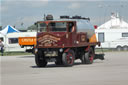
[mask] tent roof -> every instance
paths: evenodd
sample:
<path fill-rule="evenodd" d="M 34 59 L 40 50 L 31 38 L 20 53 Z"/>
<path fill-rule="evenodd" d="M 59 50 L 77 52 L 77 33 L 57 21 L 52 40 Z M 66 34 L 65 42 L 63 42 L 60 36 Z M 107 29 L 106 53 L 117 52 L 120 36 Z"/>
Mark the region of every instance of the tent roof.
<path fill-rule="evenodd" d="M 119 14 L 114 15 L 116 14 L 112 15 L 110 20 L 98 27 L 98 29 L 113 29 L 124 28 L 128 29 L 128 23 L 127 23 L 124 21 L 122 20 L 124 19 L 120 19 L 118 15 Z"/>
<path fill-rule="evenodd" d="M 21 32 L 19 31 L 13 27 L 9 25 L 8 25 L 1 31 L 0 32 L 1 34 L 5 35 L 9 33 L 17 32 Z"/>

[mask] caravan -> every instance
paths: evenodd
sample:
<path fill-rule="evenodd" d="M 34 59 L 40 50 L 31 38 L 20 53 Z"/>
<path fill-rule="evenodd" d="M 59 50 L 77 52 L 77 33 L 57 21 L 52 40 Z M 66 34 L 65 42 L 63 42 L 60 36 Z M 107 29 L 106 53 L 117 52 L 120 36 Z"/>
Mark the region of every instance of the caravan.
<path fill-rule="evenodd" d="M 10 33 L 6 35 L 0 35 L 1 40 L 2 39 L 4 46 L 5 51 L 9 52 L 12 51 L 10 52 L 15 51 L 24 51 L 28 48 L 21 48 L 18 42 L 18 38 L 21 37 L 35 37 L 36 36 L 36 32 L 18 32 L 20 33 L 14 32 L 16 33 Z"/>

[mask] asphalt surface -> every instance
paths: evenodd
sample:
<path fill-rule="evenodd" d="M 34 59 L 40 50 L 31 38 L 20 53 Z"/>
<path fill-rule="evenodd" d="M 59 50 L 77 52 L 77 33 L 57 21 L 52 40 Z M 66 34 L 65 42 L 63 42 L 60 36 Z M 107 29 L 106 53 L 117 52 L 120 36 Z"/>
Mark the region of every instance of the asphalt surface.
<path fill-rule="evenodd" d="M 73 67 L 67 67 L 57 66 L 53 63 L 49 63 L 47 67 L 45 68 L 40 68 L 36 67 L 34 60 L 34 56 L 33 55 L 25 56 L 0 56 L 1 60 L 1 76 L 0 74 L 1 80 L 1 85 L 128 85 L 128 52 L 109 52 L 105 53 L 105 60 L 103 61 L 99 60 L 95 60 L 93 64 L 89 65 L 82 65 L 78 59 Z"/>

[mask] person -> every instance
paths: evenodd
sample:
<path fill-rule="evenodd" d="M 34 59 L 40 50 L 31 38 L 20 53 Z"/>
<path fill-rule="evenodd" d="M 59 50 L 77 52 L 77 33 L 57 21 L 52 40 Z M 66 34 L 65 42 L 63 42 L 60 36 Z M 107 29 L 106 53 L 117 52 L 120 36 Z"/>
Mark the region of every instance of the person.
<path fill-rule="evenodd" d="M 72 21 L 70 24 L 69 22 L 69 32 L 74 32 L 75 29 L 74 24 Z"/>
<path fill-rule="evenodd" d="M 1 56 L 3 56 L 4 48 L 3 50 L 4 46 L 1 39 L 0 40 L 0 46 Z"/>

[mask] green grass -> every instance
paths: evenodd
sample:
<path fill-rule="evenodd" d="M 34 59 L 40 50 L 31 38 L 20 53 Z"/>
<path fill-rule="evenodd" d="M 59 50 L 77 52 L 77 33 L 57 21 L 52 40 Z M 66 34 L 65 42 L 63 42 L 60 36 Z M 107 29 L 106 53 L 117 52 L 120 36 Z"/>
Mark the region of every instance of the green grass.
<path fill-rule="evenodd" d="M 22 52 L 4 52 L 4 54 L 2 55 L 6 56 L 10 56 L 23 55 L 32 55 L 32 53 Z M 0 55 L 1 57 L 1 52 Z"/>
<path fill-rule="evenodd" d="M 115 49 L 106 49 L 102 48 L 104 49 L 99 48 L 95 50 L 97 51 L 95 52 L 128 52 L 128 51 L 125 51 L 121 50 L 123 51 L 118 51 Z"/>
<path fill-rule="evenodd" d="M 102 49 L 100 48 L 99 50 L 99 48 L 94 51 L 99 52 L 111 52 L 113 50 L 111 49 Z"/>
<path fill-rule="evenodd" d="M 24 55 L 34 55 L 32 53 L 22 52 L 4 52 L 4 56 L 11 56 Z M 107 52 L 128 52 L 128 51 L 118 51 L 111 49 L 96 49 L 96 52 L 102 53 Z M 0 55 L 1 57 L 1 52 Z"/>

